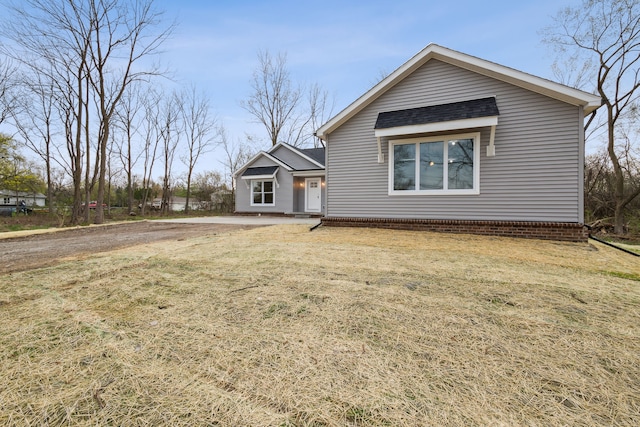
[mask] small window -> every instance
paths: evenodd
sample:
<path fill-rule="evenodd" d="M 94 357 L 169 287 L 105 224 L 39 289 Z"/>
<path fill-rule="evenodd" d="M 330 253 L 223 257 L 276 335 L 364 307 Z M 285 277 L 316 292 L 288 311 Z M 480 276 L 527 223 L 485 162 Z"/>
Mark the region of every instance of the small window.
<path fill-rule="evenodd" d="M 252 201 L 251 205 L 274 205 L 274 183 L 272 180 L 258 181 L 254 180 L 252 183 L 251 201 Z"/>
<path fill-rule="evenodd" d="M 4 198 L 3 199 L 3 203 L 5 204 L 9 204 L 11 203 L 11 199 L 6 197 Z"/>
<path fill-rule="evenodd" d="M 480 133 L 469 134 L 390 141 L 389 149 L 391 160 L 389 164 L 390 194 L 479 194 L 479 155 Z"/>

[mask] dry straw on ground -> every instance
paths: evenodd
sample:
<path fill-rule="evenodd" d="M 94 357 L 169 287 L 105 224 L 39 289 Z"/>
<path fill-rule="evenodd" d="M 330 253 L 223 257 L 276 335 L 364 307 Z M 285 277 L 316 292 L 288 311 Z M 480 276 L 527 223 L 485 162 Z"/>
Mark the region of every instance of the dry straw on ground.
<path fill-rule="evenodd" d="M 472 236 L 361 229 L 319 229 L 310 233 L 304 226 L 277 226 L 137 247 L 66 262 L 58 266 L 0 277 L 0 425 L 52 425 L 395 426 L 438 425 L 640 425 L 640 265 L 634 257 L 599 244 L 574 244 Z"/>

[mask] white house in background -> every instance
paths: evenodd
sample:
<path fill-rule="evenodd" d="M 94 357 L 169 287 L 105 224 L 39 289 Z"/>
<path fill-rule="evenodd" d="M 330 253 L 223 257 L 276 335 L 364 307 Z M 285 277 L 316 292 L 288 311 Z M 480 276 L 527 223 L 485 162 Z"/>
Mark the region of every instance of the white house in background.
<path fill-rule="evenodd" d="M 19 192 L 8 190 L 0 190 L 0 205 L 7 205 L 16 206 L 20 201 L 24 200 L 26 205 L 30 207 L 44 207 L 46 204 L 46 196 L 41 193 Z"/>
<path fill-rule="evenodd" d="M 583 224 L 584 117 L 602 105 L 600 97 L 507 67 L 434 44 L 430 44 L 317 130 L 316 135 L 326 142 L 327 197 L 324 224 L 417 229 L 585 241 L 586 237 Z"/>

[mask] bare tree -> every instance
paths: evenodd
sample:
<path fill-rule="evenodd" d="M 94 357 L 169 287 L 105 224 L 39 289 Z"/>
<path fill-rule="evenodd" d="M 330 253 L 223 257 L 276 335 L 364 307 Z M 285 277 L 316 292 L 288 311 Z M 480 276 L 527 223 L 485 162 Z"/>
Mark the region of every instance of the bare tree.
<path fill-rule="evenodd" d="M 181 113 L 183 126 L 185 137 L 186 151 L 184 155 L 180 156 L 180 159 L 187 168 L 186 185 L 186 194 L 185 213 L 189 213 L 189 205 L 191 193 L 191 182 L 194 169 L 198 161 L 202 155 L 212 150 L 215 142 L 216 118 L 212 116 L 210 109 L 208 98 L 201 94 L 197 93 L 196 88 L 193 86 L 182 94 Z"/>
<path fill-rule="evenodd" d="M 47 73 L 56 84 L 62 106 L 66 135 L 72 157 L 70 161 L 73 168 L 70 172 L 74 177 L 74 214 L 71 221 L 77 221 L 83 184 L 86 202 L 96 181 L 98 186 L 98 200 L 95 221 L 100 224 L 104 218 L 102 204 L 104 197 L 108 146 L 111 142 L 111 130 L 115 111 L 126 87 L 136 81 L 160 74 L 159 69 L 141 63 L 158 52 L 158 48 L 171 32 L 172 26 L 159 30 L 161 14 L 152 9 L 153 0 L 24 0 L 9 7 L 12 17 L 4 24 L 3 33 L 15 43 L 3 50 L 16 61 L 38 73 Z M 84 183 L 80 179 L 84 167 Z M 94 158 L 89 157 L 93 150 Z"/>
<path fill-rule="evenodd" d="M 154 91 L 150 91 L 143 99 L 144 113 L 141 126 L 144 138 L 142 154 L 143 164 L 142 189 L 141 214 L 144 216 L 148 201 L 151 192 L 153 171 L 155 163 L 158 158 L 158 150 L 160 141 L 159 130 L 160 126 L 161 96 Z"/>
<path fill-rule="evenodd" d="M 175 156 L 176 151 L 180 142 L 180 136 L 182 132 L 180 112 L 182 108 L 182 100 L 175 92 L 164 98 L 160 105 L 159 115 L 159 119 L 157 123 L 157 135 L 160 143 L 161 159 L 164 168 L 163 172 L 162 195 L 162 204 L 161 208 L 164 214 L 169 213 L 169 208 L 172 195 L 172 188 L 173 180 L 172 173 Z"/>
<path fill-rule="evenodd" d="M 301 119 L 297 111 L 302 102 L 303 97 L 301 88 L 293 86 L 286 62 L 286 55 L 281 53 L 275 58 L 267 51 L 259 51 L 258 56 L 258 66 L 254 72 L 251 84 L 253 92 L 246 101 L 242 101 L 240 105 L 253 116 L 256 122 L 262 124 L 265 128 L 273 147 L 282 139 L 294 146 L 297 142 L 294 136 L 298 128 L 302 127 L 298 123 Z M 288 135 L 282 135 L 286 129 Z"/>
<path fill-rule="evenodd" d="M 313 139 L 313 145 L 315 148 L 324 147 L 324 142 L 322 139 L 315 136 L 315 131 L 331 117 L 335 103 L 335 100 L 332 96 L 330 99 L 328 92 L 322 89 L 318 84 L 315 84 L 310 87 L 308 96 L 309 110 L 309 127 L 307 133 L 308 136 Z"/>
<path fill-rule="evenodd" d="M 133 187 L 134 173 L 134 168 L 142 155 L 142 150 L 136 147 L 136 142 L 139 135 L 139 126 L 141 126 L 141 121 L 140 117 L 143 113 L 142 87 L 138 84 L 133 84 L 128 86 L 121 100 L 119 108 L 116 111 L 116 119 L 115 124 L 117 128 L 118 137 L 114 138 L 116 141 L 116 151 L 122 165 L 126 179 L 127 205 L 129 212 L 134 212 L 134 191 Z"/>
<path fill-rule="evenodd" d="M 615 183 L 614 231 L 621 234 L 625 231 L 625 207 L 640 194 L 640 186 L 635 186 L 625 178 L 625 173 L 620 156 L 627 152 L 622 146 L 624 139 L 620 131 L 623 122 L 629 119 L 629 111 L 637 107 L 640 83 L 640 0 L 584 0 L 580 6 L 563 8 L 555 18 L 553 26 L 545 30 L 546 36 L 545 41 L 555 47 L 562 56 L 573 55 L 588 66 L 590 60 L 594 65 L 594 73 L 593 89 L 602 97 L 606 115 L 606 136 L 607 152 L 612 165 Z"/>
<path fill-rule="evenodd" d="M 232 193 L 232 201 L 235 200 L 236 183 L 234 178 L 234 174 L 240 167 L 246 163 L 255 155 L 257 151 L 255 147 L 249 144 L 239 141 L 235 144 L 229 141 L 225 128 L 222 125 L 219 129 L 219 135 L 220 143 L 225 154 L 223 161 L 221 161 L 225 169 L 226 180 Z"/>
<path fill-rule="evenodd" d="M 16 72 L 16 68 L 8 61 L 5 60 L 0 63 L 0 125 L 12 114 L 15 114 L 15 105 L 17 98 L 13 90 L 16 85 L 16 81 L 12 77 Z"/>
<path fill-rule="evenodd" d="M 44 176 L 47 187 L 48 213 L 54 213 L 56 205 L 54 195 L 52 177 L 52 168 L 55 161 L 54 152 L 54 139 L 58 136 L 56 109 L 57 104 L 54 83 L 44 75 L 38 73 L 22 80 L 23 87 L 27 90 L 22 92 L 21 101 L 24 107 L 12 110 L 13 120 L 18 132 L 28 148 L 41 158 L 44 163 Z"/>
<path fill-rule="evenodd" d="M 170 34 L 171 28 L 162 30 L 157 34 L 153 33 L 160 23 L 161 15 L 152 8 L 152 0 L 134 0 L 129 3 L 115 1 L 90 0 L 89 15 L 94 36 L 90 45 L 89 58 L 93 72 L 88 75 L 97 100 L 97 116 L 99 121 L 98 142 L 100 159 L 97 202 L 95 223 L 102 223 L 104 219 L 102 204 L 104 199 L 105 187 L 107 149 L 110 142 L 110 133 L 114 114 L 127 87 L 137 81 L 162 74 L 158 69 L 146 67 L 138 69 L 137 64 L 148 57 L 156 53 L 159 47 Z"/>

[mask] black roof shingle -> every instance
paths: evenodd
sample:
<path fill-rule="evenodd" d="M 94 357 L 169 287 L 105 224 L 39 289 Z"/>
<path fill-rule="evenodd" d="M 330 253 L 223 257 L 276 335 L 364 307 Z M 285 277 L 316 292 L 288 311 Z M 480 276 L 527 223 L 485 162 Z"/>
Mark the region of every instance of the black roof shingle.
<path fill-rule="evenodd" d="M 383 129 L 404 126 L 417 125 L 482 117 L 498 116 L 499 112 L 497 106 L 495 97 L 485 98 L 439 105 L 428 106 L 402 110 L 379 113 L 374 129 Z"/>
<path fill-rule="evenodd" d="M 278 168 L 278 166 L 268 166 L 266 167 L 251 167 L 246 169 L 242 174 L 243 178 L 245 176 L 252 176 L 271 175 L 275 173 Z"/>

